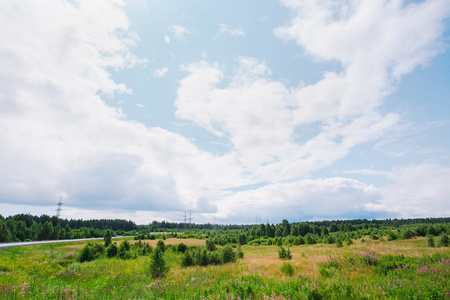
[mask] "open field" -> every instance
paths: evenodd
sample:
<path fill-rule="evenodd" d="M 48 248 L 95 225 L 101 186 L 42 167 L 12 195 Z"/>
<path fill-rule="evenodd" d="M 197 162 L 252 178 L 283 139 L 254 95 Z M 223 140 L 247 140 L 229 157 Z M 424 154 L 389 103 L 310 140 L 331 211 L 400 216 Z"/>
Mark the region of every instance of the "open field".
<path fill-rule="evenodd" d="M 164 279 L 152 279 L 149 272 L 150 256 L 141 256 L 127 260 L 103 257 L 90 262 L 78 263 L 76 259 L 85 243 L 71 243 L 7 249 L 0 250 L 0 299 L 7 299 L 279 299 L 450 299 L 450 248 L 429 248 L 424 237 L 409 240 L 383 241 L 354 241 L 353 245 L 338 248 L 334 245 L 322 244 L 294 246 L 290 247 L 293 259 L 285 262 L 278 258 L 278 246 L 243 246 L 244 258 L 234 263 L 216 266 L 182 268 L 180 264 L 182 255 L 168 248 L 163 257 L 170 268 Z M 192 246 L 203 246 L 206 240 L 186 239 L 166 239 L 166 246 L 181 243 Z M 293 266 L 293 275 L 282 272 L 281 267 L 287 262 Z M 156 246 L 157 240 L 149 240 L 152 246 Z"/>

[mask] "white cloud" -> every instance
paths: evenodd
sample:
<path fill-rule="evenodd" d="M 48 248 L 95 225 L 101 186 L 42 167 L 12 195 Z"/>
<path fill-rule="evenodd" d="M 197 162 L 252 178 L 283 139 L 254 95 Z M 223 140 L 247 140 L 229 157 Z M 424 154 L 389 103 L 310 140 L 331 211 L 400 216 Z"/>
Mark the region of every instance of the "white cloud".
<path fill-rule="evenodd" d="M 448 216 L 450 212 L 450 207 L 448 197 L 450 191 L 450 187 L 448 183 L 450 179 L 450 168 L 441 166 L 434 163 L 426 163 L 422 164 L 396 168 L 386 175 L 394 183 L 381 189 L 382 195 L 381 200 L 369 204 L 365 207 L 370 210 L 388 212 L 400 217 L 441 217 Z"/>
<path fill-rule="evenodd" d="M 167 67 L 162 67 L 164 68 L 157 69 L 155 70 L 154 75 L 156 77 L 160 78 L 165 77 L 165 76 L 169 70 L 168 69 Z"/>
<path fill-rule="evenodd" d="M 112 94 L 129 91 L 127 87 L 113 82 L 107 68 L 128 68 L 141 61 L 128 50 L 133 44 L 128 34 L 129 22 L 118 3 L 109 1 L 82 1 L 76 5 L 54 0 L 37 4 L 32 1 L 25 1 L 15 4 L 3 1 L 0 5 L 0 15 L 5 26 L 0 29 L 0 59 L 8 63 L 0 65 L 0 77 L 3 83 L 0 88 L 0 158 L 1 169 L 0 201 L 28 205 L 52 205 L 62 195 L 67 206 L 89 209 L 115 210 L 127 210 L 180 211 L 188 208 L 201 208 L 206 188 L 219 189 L 241 182 L 241 168 L 233 164 L 233 153 L 218 157 L 198 149 L 189 141 L 183 137 L 160 128 L 148 128 L 139 123 L 127 120 L 121 110 L 107 106 L 98 93 Z M 214 205 L 209 205 L 209 210 L 214 209 Z"/>
<path fill-rule="evenodd" d="M 136 103 L 136 106 L 140 108 L 145 108 L 145 105 L 144 104 Z"/>
<path fill-rule="evenodd" d="M 243 36 L 245 36 L 245 33 L 241 27 L 238 27 L 234 28 L 227 24 L 225 24 L 221 23 L 220 25 L 219 23 L 219 33 L 228 33 L 232 35 Z"/>
<path fill-rule="evenodd" d="M 168 44 L 170 43 L 170 39 L 166 34 L 164 37 L 164 41 Z"/>
<path fill-rule="evenodd" d="M 347 178 L 305 179 L 311 172 L 331 165 L 348 154 L 355 146 L 383 137 L 400 119 L 399 115 L 382 111 L 383 98 L 392 91 L 401 76 L 428 62 L 439 49 L 439 37 L 443 31 L 442 19 L 450 13 L 447 2 L 440 0 L 404 5 L 398 0 L 369 2 L 283 1 L 296 14 L 289 24 L 276 30 L 278 37 L 295 40 L 307 53 L 319 60 L 337 60 L 342 66 L 341 72 L 328 72 L 317 83 L 306 86 L 288 87 L 285 82 L 274 80 L 266 63 L 251 57 L 238 57 L 236 69 L 227 75 L 225 66 L 215 63 L 199 62 L 182 65 L 187 74 L 180 82 L 175 104 L 177 117 L 191 122 L 208 130 L 230 145 L 228 153 L 217 155 L 201 150 L 190 140 L 162 128 L 150 128 L 128 119 L 121 110 L 108 106 L 101 97 L 131 92 L 130 88 L 113 81 L 110 71 L 131 67 L 144 62 L 129 51 L 139 39 L 129 31 L 129 21 L 124 13 L 121 1 L 80 1 L 75 4 L 53 0 L 36 3 L 24 0 L 19 2 L 0 2 L 0 17 L 4 25 L 0 29 L 0 80 L 0 179 L 0 203 L 54 205 L 62 195 L 67 206 L 86 214 L 99 209 L 117 212 L 147 210 L 179 213 L 191 209 L 208 215 L 214 212 L 225 222 L 241 222 L 260 207 L 260 213 L 271 218 L 298 217 L 322 218 L 359 216 L 365 212 L 394 213 L 401 215 L 431 215 L 450 211 L 443 195 L 448 195 L 449 168 L 428 164 L 396 169 L 388 174 L 394 184 L 383 189 Z M 191 32 L 179 24 L 168 28 L 179 40 Z M 232 188 L 261 184 L 261 188 L 235 193 Z M 314 135 L 305 138 L 298 134 L 313 127 Z M 224 25 L 222 31 L 240 34 L 237 30 Z M 164 76 L 168 69 L 156 70 L 155 75 Z"/>
<path fill-rule="evenodd" d="M 185 39 L 185 35 L 188 34 L 192 34 L 192 32 L 186 28 L 180 25 L 173 25 L 168 28 L 174 35 L 178 40 L 182 40 Z"/>
<path fill-rule="evenodd" d="M 280 183 L 270 184 L 254 190 L 239 192 L 229 196 L 219 203 L 219 208 L 220 214 L 216 215 L 219 218 L 235 220 L 244 220 L 248 223 L 252 223 L 255 216 L 260 215 L 264 220 L 267 218 L 278 220 L 285 218 L 292 221 L 299 221 L 299 218 L 306 219 L 323 219 L 359 217 L 367 213 L 365 206 L 379 199 L 380 195 L 380 191 L 372 185 L 368 185 L 351 179 L 336 177 L 332 178 L 311 180 L 302 180 L 290 183 Z"/>

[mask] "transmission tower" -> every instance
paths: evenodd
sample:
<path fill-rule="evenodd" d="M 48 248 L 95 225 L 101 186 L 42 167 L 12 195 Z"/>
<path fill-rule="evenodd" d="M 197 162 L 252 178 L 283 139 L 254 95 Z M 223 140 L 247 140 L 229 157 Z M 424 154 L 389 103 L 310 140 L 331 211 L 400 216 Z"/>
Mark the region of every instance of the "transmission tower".
<path fill-rule="evenodd" d="M 57 218 L 61 217 L 60 216 L 60 213 L 62 209 L 61 207 L 63 203 L 62 202 L 62 197 L 60 197 L 60 199 L 57 205 L 58 206 L 56 212 L 57 210 Z"/>

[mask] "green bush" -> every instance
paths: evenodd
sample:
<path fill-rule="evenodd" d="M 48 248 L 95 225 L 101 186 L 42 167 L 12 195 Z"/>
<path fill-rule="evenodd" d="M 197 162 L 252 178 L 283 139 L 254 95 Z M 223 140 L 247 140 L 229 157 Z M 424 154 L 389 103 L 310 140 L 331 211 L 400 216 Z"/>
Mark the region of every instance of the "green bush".
<path fill-rule="evenodd" d="M 427 243 L 428 247 L 435 247 L 435 244 L 433 236 L 432 237 L 431 235 L 427 237 Z"/>
<path fill-rule="evenodd" d="M 81 262 L 91 261 L 94 260 L 100 256 L 104 253 L 104 247 L 102 244 L 89 242 L 82 249 L 78 258 L 78 261 Z"/>
<path fill-rule="evenodd" d="M 185 251 L 182 258 L 181 262 L 181 266 L 184 267 L 188 267 L 194 265 L 194 262 L 191 254 L 190 251 Z"/>
<path fill-rule="evenodd" d="M 283 263 L 283 264 L 280 269 L 283 274 L 287 276 L 292 276 L 294 274 L 294 270 L 295 271 L 293 266 L 289 263 L 285 263 L 287 262 Z"/>
<path fill-rule="evenodd" d="M 187 247 L 184 243 L 181 243 L 177 245 L 177 250 L 178 252 L 185 253 L 188 248 Z"/>
<path fill-rule="evenodd" d="M 163 255 L 163 253 L 160 248 L 156 248 L 151 258 L 150 269 L 150 273 L 153 278 L 160 278 L 164 277 L 168 270 L 168 268 L 166 265 Z"/>
<path fill-rule="evenodd" d="M 211 239 L 207 239 L 209 240 L 206 240 L 206 249 L 211 252 L 212 251 L 216 250 L 216 247 L 214 243 Z"/>
<path fill-rule="evenodd" d="M 284 249 L 281 245 L 280 248 L 278 252 L 279 259 L 285 260 L 289 260 L 292 259 L 292 255 L 290 250 L 289 248 L 287 249 L 288 250 Z"/>
<path fill-rule="evenodd" d="M 440 236 L 438 244 L 439 247 L 445 247 L 449 246 L 450 242 L 449 237 L 444 233 L 443 232 Z"/>
<path fill-rule="evenodd" d="M 222 265 L 223 263 L 222 257 L 220 252 L 218 251 L 213 251 L 215 252 L 210 252 L 208 255 L 208 259 L 210 264 L 215 265 Z"/>
<path fill-rule="evenodd" d="M 221 249 L 222 259 L 223 263 L 234 262 L 236 261 L 236 254 L 233 250 L 233 249 L 230 245 L 226 245 Z"/>
<path fill-rule="evenodd" d="M 237 251 L 237 256 L 239 259 L 243 259 L 244 258 L 244 254 L 241 248 L 241 245 L 239 245 Z"/>
<path fill-rule="evenodd" d="M 159 240 L 158 239 L 157 246 L 155 246 L 163 252 L 165 252 L 166 248 L 163 240 Z"/>
<path fill-rule="evenodd" d="M 116 244 L 117 243 L 112 243 L 106 250 L 107 257 L 111 258 L 117 256 L 118 248 Z"/>

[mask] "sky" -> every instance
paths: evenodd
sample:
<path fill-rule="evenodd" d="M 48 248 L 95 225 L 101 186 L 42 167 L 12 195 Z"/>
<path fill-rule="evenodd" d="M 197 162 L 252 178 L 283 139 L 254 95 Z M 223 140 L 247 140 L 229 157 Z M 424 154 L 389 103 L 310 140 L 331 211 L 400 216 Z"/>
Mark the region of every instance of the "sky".
<path fill-rule="evenodd" d="M 450 212 L 450 2 L 446 0 L 407 1 L 403 0 L 284 0 L 278 1 L 146 0 L 73 0 L 21 1 L 0 1 L 0 193 L 0 215 L 7 216 L 20 213 L 55 215 L 58 201 L 63 200 L 61 218 L 90 219 L 128 219 L 144 225 L 158 219 L 181 223 L 190 214 L 193 223 L 235 224 L 294 222 L 313 220 L 448 217 Z"/>

